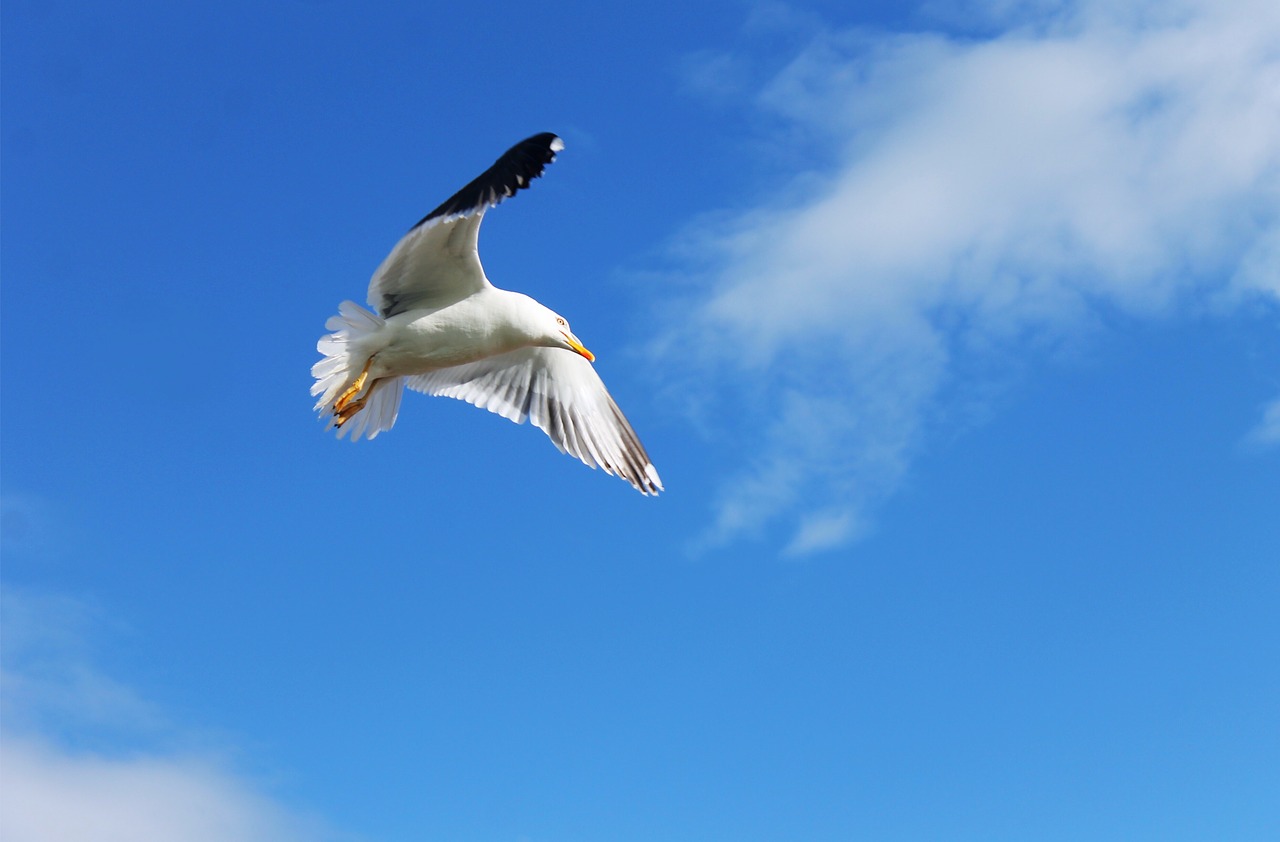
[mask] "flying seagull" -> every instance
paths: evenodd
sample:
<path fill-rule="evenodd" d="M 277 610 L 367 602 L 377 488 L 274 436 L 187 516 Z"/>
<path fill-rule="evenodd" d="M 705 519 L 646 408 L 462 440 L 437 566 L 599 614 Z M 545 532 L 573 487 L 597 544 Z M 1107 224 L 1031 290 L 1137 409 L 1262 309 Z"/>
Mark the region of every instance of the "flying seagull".
<path fill-rule="evenodd" d="M 626 480 L 644 495 L 657 494 L 664 487 L 642 444 L 592 366 L 595 356 L 582 345 L 565 319 L 527 295 L 494 287 L 484 273 L 477 251 L 478 228 L 486 211 L 530 184 L 565 146 L 554 133 L 541 133 L 520 142 L 503 154 L 494 164 L 421 220 L 401 239 L 372 276 L 367 297 L 376 314 L 348 300 L 341 303 L 316 348 L 324 357 L 312 367 L 317 412 L 342 436 L 373 438 L 395 424 L 404 387 L 428 394 L 460 399 L 521 424 L 529 418 L 561 451 Z"/>

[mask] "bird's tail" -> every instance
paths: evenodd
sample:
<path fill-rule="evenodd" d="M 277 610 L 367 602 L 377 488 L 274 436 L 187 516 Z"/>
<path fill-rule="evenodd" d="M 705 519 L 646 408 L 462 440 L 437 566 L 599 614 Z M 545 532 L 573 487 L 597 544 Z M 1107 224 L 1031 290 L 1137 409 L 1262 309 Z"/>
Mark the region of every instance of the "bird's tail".
<path fill-rule="evenodd" d="M 329 318 L 324 326 L 331 332 L 318 340 L 317 349 L 324 357 L 311 367 L 315 382 L 311 388 L 311 394 L 319 397 L 315 407 L 321 418 L 328 421 L 327 429 L 337 427 L 339 439 L 350 432 L 352 441 L 357 441 L 363 436 L 369 439 L 394 426 L 403 392 L 403 378 L 384 378 L 367 385 L 363 383 L 354 391 L 368 361 L 368 356 L 354 351 L 360 340 L 378 330 L 385 324 L 383 319 L 351 301 L 343 301 L 339 307 L 339 313 Z"/>

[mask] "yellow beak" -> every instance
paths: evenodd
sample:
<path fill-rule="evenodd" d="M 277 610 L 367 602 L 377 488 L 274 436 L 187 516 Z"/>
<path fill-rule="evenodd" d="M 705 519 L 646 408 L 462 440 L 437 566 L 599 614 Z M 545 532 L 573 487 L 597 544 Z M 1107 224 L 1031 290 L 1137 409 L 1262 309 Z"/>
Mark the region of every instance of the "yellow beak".
<path fill-rule="evenodd" d="M 595 355 L 583 346 L 581 342 L 573 335 L 564 331 L 563 334 L 571 349 L 585 358 L 589 361 L 595 362 Z"/>

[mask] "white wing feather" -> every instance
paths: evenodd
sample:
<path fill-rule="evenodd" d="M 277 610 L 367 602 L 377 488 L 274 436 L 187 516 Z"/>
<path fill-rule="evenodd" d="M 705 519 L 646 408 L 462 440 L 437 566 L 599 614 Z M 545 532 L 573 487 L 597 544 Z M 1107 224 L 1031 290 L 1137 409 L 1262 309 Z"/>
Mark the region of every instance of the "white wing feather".
<path fill-rule="evenodd" d="M 564 147 L 563 141 L 552 133 L 542 133 L 526 139 L 510 148 L 487 169 L 426 216 L 400 240 L 373 275 L 368 292 L 368 303 L 384 318 L 412 309 L 436 309 L 458 301 L 488 285 L 477 251 L 478 230 L 485 211 L 531 185 Z"/>
<path fill-rule="evenodd" d="M 439 308 L 460 300 L 490 285 L 480 262 L 477 246 L 478 232 L 485 208 L 481 207 L 464 216 L 439 217 L 421 223 L 401 239 L 374 273 L 368 291 L 368 303 L 385 317 L 414 308 Z"/>
<path fill-rule="evenodd" d="M 528 419 L 545 432 L 561 452 L 571 454 L 588 466 L 600 468 L 627 481 L 644 494 L 657 494 L 664 486 L 635 433 L 592 366 L 585 358 L 564 349 L 526 348 L 471 363 L 406 378 L 408 387 L 426 394 L 457 398 L 521 424 Z"/>

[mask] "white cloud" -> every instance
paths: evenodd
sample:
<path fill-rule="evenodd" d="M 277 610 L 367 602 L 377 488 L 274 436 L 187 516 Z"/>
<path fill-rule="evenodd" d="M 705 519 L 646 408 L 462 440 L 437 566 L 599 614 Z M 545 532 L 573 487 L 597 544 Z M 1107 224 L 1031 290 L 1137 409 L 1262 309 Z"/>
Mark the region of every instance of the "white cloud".
<path fill-rule="evenodd" d="M 837 508 L 832 510 L 819 512 L 806 516 L 801 522 L 792 540 L 783 551 L 784 555 L 799 556 L 841 545 L 859 536 L 855 512 Z"/>
<path fill-rule="evenodd" d="M 749 534 L 774 517 L 795 516 L 800 524 L 789 546 L 792 553 L 827 547 L 856 536 L 864 510 L 898 486 L 942 393 L 955 386 L 958 366 L 977 357 L 1068 337 L 1102 305 L 1137 315 L 1176 313 L 1189 302 L 1280 296 L 1280 6 L 1269 0 L 1196 0 L 1065 3 L 1015 7 L 997 2 L 970 4 L 1007 28 L 985 39 L 922 33 L 871 36 L 862 31 L 820 33 L 762 88 L 755 103 L 778 120 L 796 159 L 830 161 L 816 170 L 798 171 L 782 194 L 703 224 L 682 247 L 704 256 L 710 268 L 670 341 L 727 384 L 736 410 L 761 422 L 759 439 L 742 443 L 755 457 L 722 491 L 710 542 Z"/>
<path fill-rule="evenodd" d="M 135 842 L 139 840 L 182 840 L 186 842 L 299 842 L 337 838 L 320 822 L 288 808 L 262 793 L 262 788 L 210 753 L 159 749 L 153 743 L 183 741 L 176 728 L 131 689 L 95 670 L 88 641 L 101 636 L 106 623 L 102 612 L 79 600 L 6 588 L 0 598 L 3 673 L 0 677 L 3 725 L 0 735 L 0 837 L 9 842 Z M 74 748 L 77 743 L 111 746 L 110 750 Z"/>
<path fill-rule="evenodd" d="M 4 808 L 0 815 L 0 835 L 9 842 L 137 842 L 141 840 L 182 840 L 186 842 L 282 842 L 323 838 L 319 829 L 255 792 L 234 776 L 205 760 L 155 756 L 106 757 L 87 753 L 76 753 L 35 740 L 6 735 L 0 755 L 0 789 L 4 794 Z"/>

